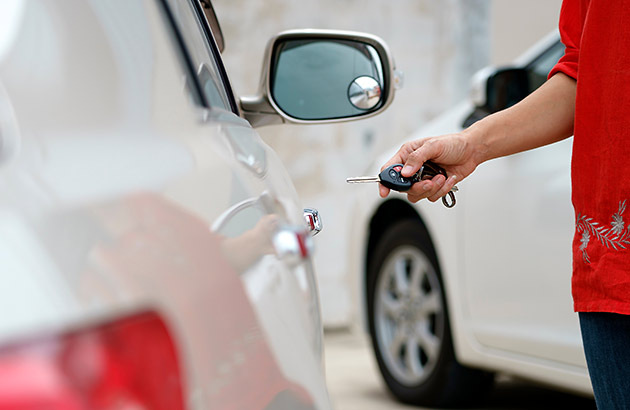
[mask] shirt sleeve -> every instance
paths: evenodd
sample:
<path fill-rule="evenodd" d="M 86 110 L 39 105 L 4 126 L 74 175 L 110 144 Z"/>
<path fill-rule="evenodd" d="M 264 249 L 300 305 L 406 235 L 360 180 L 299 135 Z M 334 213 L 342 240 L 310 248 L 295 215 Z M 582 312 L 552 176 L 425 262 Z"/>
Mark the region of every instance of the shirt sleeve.
<path fill-rule="evenodd" d="M 577 80 L 580 45 L 584 20 L 582 10 L 584 0 L 563 0 L 560 14 L 559 29 L 562 43 L 565 45 L 565 53 L 563 56 L 550 72 L 547 78 L 550 78 L 557 73 L 561 72 Z"/>

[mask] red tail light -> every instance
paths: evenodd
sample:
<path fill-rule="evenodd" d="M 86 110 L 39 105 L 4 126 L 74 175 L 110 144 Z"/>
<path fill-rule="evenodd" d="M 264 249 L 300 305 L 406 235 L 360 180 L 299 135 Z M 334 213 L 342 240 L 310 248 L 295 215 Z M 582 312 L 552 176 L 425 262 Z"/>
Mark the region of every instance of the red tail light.
<path fill-rule="evenodd" d="M 52 409 L 67 410 L 175 410 L 184 409 L 182 377 L 178 362 L 176 350 L 168 330 L 161 318 L 156 313 L 144 313 L 111 323 L 92 328 L 0 349 L 0 410 Z"/>

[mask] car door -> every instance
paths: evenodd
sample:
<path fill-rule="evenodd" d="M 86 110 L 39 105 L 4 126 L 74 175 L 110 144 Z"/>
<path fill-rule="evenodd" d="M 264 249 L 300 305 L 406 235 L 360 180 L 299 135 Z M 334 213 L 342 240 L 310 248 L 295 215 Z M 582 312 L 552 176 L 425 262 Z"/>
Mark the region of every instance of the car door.
<path fill-rule="evenodd" d="M 227 240 L 227 256 L 237 268 L 244 287 L 274 358 L 284 377 L 295 382 L 316 408 L 326 408 L 328 404 L 322 364 L 322 335 L 318 297 L 310 256 L 312 245 L 304 224 L 303 212 L 290 179 L 276 154 L 264 143 L 248 122 L 241 118 L 212 31 L 201 4 L 196 0 L 169 0 L 168 3 L 179 26 L 194 77 L 186 79 L 190 87 L 197 85 L 200 96 L 198 104 L 205 108 L 201 127 L 207 129 L 207 138 L 222 142 L 233 160 L 228 163 L 231 169 L 226 169 L 215 176 L 205 171 L 185 187 L 175 187 L 170 194 L 171 198 L 206 216 L 211 231 Z M 218 189 L 229 191 L 229 206 L 219 213 L 211 211 Z M 247 250 L 257 250 L 253 255 Z"/>
<path fill-rule="evenodd" d="M 570 197 L 570 162 L 572 138 L 550 146 L 488 162 L 479 167 L 462 188 L 461 202 L 466 204 L 463 221 L 464 243 L 464 269 L 467 294 L 468 312 L 476 338 L 483 346 L 526 357 L 558 362 L 565 365 L 583 367 L 584 362 L 576 316 L 573 312 L 570 290 L 571 266 L 571 244 L 574 220 Z M 539 86 L 564 50 L 559 42 L 527 64 L 531 82 Z"/>

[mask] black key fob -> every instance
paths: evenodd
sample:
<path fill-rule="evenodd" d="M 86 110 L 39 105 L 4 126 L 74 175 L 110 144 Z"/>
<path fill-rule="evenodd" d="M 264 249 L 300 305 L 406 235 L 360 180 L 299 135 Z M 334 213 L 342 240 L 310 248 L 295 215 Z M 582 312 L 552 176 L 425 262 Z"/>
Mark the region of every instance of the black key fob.
<path fill-rule="evenodd" d="M 430 161 L 426 161 L 418 172 L 410 177 L 403 177 L 401 173 L 403 166 L 402 164 L 395 164 L 388 167 L 379 174 L 380 182 L 381 184 L 390 189 L 401 192 L 408 191 L 414 183 L 423 180 L 431 179 L 439 174 L 443 174 L 446 179 L 447 177 L 447 173 L 443 168 Z M 456 203 L 454 192 L 458 189 L 455 187 L 442 198 L 443 204 L 448 208 L 452 208 Z"/>
<path fill-rule="evenodd" d="M 393 190 L 403 192 L 409 190 L 413 184 L 418 181 L 417 177 L 418 173 L 410 178 L 403 177 L 400 173 L 404 165 L 400 164 L 393 164 L 382 171 L 379 175 L 380 183 L 386 187 Z"/>

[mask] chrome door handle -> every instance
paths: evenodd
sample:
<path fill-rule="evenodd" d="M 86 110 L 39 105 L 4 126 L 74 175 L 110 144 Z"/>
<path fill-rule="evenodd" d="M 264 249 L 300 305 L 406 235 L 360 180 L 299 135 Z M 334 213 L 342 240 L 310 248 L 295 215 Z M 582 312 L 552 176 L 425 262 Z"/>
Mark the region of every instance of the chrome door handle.
<path fill-rule="evenodd" d="M 323 225 L 321 217 L 316 209 L 305 208 L 304 211 L 304 217 L 306 225 L 310 232 L 311 236 L 315 236 L 323 229 Z"/>

